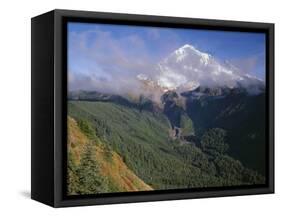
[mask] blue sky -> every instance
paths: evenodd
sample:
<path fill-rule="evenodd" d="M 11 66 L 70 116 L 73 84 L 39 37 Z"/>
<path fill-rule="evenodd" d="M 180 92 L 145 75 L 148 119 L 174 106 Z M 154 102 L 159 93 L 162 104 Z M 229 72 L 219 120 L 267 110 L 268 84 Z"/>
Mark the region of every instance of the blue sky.
<path fill-rule="evenodd" d="M 261 33 L 229 32 L 221 31 L 182 29 L 118 25 L 100 24 L 73 23 L 68 23 L 68 69 L 70 74 L 75 75 L 91 76 L 92 72 L 97 79 L 107 79 L 115 74 L 122 73 L 127 77 L 132 73 L 140 73 L 143 71 L 148 70 L 150 66 L 160 61 L 172 52 L 185 44 L 190 44 L 197 48 L 198 50 L 209 53 L 215 57 L 223 61 L 225 60 L 229 61 L 246 73 L 252 74 L 264 80 L 265 74 L 265 35 Z"/>

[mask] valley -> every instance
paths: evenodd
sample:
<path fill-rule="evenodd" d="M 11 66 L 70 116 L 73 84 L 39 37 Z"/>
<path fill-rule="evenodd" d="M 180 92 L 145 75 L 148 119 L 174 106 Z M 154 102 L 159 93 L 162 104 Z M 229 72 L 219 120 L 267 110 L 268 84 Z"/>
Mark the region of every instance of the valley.
<path fill-rule="evenodd" d="M 93 178 L 100 181 L 90 181 L 87 185 L 96 186 L 97 191 L 88 190 L 83 193 L 78 190 L 69 190 L 69 194 L 84 194 L 114 192 L 139 191 L 170 189 L 193 188 L 261 184 L 265 183 L 262 168 L 250 167 L 263 158 L 253 158 L 249 161 L 244 161 L 250 156 L 249 151 L 255 147 L 259 153 L 258 147 L 262 142 L 262 136 L 253 136 L 245 141 L 245 137 L 251 133 L 257 135 L 263 131 L 256 121 L 251 128 L 248 124 L 240 129 L 238 124 L 247 121 L 254 121 L 258 111 L 255 106 L 252 112 L 247 109 L 259 102 L 259 98 L 251 100 L 235 95 L 228 95 L 210 100 L 214 94 L 208 94 L 196 99 L 189 96 L 171 91 L 164 93 L 161 98 L 161 105 L 152 101 L 148 98 L 140 97 L 139 101 L 120 96 L 83 91 L 70 94 L 68 105 L 68 127 L 73 130 L 69 130 L 69 158 L 74 159 L 72 164 L 68 164 L 68 179 L 70 183 L 76 182 L 76 189 L 82 189 L 79 186 L 84 174 L 90 179 L 88 172 L 78 172 L 82 165 L 81 160 L 82 156 L 90 152 L 90 160 L 87 167 L 95 166 Z M 240 133 L 240 137 L 235 137 L 236 133 Z M 245 153 L 245 158 L 241 157 L 241 153 Z M 230 96 L 232 104 L 227 101 Z M 245 101 L 252 103 L 244 105 Z M 240 98 L 235 101 L 235 97 Z M 246 112 L 242 109 L 246 107 Z"/>

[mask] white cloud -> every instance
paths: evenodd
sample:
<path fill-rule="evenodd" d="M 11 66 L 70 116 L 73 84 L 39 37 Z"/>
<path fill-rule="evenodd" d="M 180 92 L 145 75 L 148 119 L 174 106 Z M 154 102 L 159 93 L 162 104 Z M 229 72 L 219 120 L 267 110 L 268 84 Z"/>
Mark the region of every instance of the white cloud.
<path fill-rule="evenodd" d="M 73 32 L 70 33 L 69 48 L 69 72 L 71 79 L 69 81 L 69 85 L 70 89 L 87 89 L 98 90 L 108 92 L 115 92 L 120 93 L 137 88 L 137 80 L 136 76 L 141 73 L 149 71 L 151 68 L 151 64 L 147 50 L 143 41 L 139 36 L 132 34 L 122 38 L 123 39 L 116 39 L 108 32 L 96 30 L 79 33 Z"/>
<path fill-rule="evenodd" d="M 259 78 L 263 80 L 265 80 L 265 57 L 264 53 L 259 53 L 257 54 L 242 58 L 231 59 L 230 62 L 238 68 L 245 74 L 259 75 Z M 257 69 L 260 64 L 260 66 L 259 68 L 263 71 L 257 72 Z"/>

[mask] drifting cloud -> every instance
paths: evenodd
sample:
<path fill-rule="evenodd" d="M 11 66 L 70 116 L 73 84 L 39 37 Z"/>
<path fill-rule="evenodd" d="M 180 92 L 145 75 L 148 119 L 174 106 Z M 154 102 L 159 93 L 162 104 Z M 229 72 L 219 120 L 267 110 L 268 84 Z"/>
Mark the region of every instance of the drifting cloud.
<path fill-rule="evenodd" d="M 71 90 L 80 89 L 96 90 L 106 92 L 125 92 L 137 88 L 137 75 L 144 72 L 151 70 L 153 64 L 150 59 L 144 41 L 137 35 L 129 35 L 120 39 L 113 38 L 110 32 L 95 30 L 81 33 L 71 32 L 69 38 L 69 65 L 68 65 L 70 77 L 69 82 L 69 86 Z"/>
<path fill-rule="evenodd" d="M 229 60 L 230 63 L 234 65 L 238 68 L 240 69 L 240 71 L 246 74 L 254 74 L 260 79 L 264 81 L 265 81 L 265 52 L 261 52 L 263 53 L 260 53 L 243 58 L 237 58 Z"/>

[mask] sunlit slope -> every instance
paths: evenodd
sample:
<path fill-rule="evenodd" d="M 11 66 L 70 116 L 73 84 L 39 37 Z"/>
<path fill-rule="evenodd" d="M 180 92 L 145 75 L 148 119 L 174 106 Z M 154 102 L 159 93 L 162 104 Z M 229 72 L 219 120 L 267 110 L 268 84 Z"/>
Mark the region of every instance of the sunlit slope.
<path fill-rule="evenodd" d="M 104 176 L 109 178 L 108 180 L 110 185 L 113 189 L 111 190 L 116 191 L 124 192 L 133 191 L 140 191 L 153 190 L 150 186 L 145 183 L 130 170 L 119 155 L 116 152 L 112 151 L 109 153 L 101 147 L 100 146 L 96 146 L 96 156 L 97 160 L 100 164 L 101 168 L 101 174 Z"/>
<path fill-rule="evenodd" d="M 119 155 L 101 142 L 95 135 L 94 131 L 93 131 L 85 125 L 85 121 L 83 125 L 77 123 L 75 119 L 68 117 L 68 178 L 69 186 L 68 193 L 73 195 L 78 194 L 104 193 L 108 192 L 133 191 L 140 191 L 153 190 L 150 186 L 146 184 L 129 169 Z M 92 170 L 88 174 L 85 168 L 88 168 Z M 90 155 L 90 159 L 85 160 L 87 155 Z M 93 176 L 91 181 L 91 172 L 93 172 Z M 85 179 L 89 179 L 89 181 L 85 181 Z"/>

